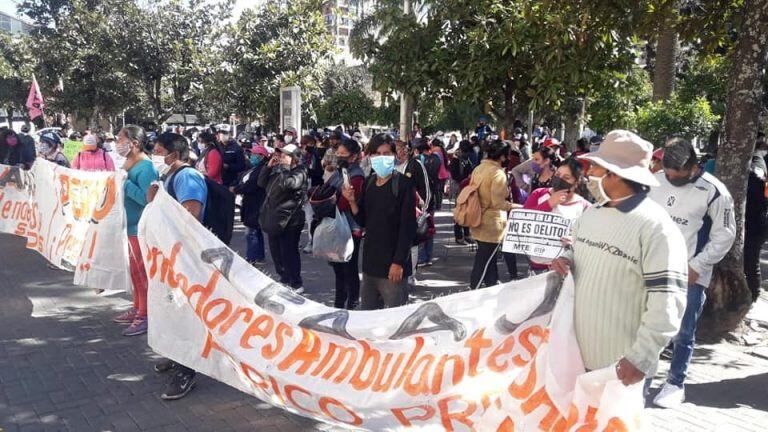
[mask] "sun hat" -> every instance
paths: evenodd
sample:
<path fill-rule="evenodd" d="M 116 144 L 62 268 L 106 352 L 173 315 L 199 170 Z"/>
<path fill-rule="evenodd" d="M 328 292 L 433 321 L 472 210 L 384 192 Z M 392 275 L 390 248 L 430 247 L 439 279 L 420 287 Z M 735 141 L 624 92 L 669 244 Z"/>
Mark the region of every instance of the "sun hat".
<path fill-rule="evenodd" d="M 585 154 L 578 158 L 592 162 L 625 179 L 649 186 L 659 186 L 658 182 L 649 169 L 653 148 L 652 144 L 632 132 L 624 130 L 614 130 L 606 135 L 597 152 Z"/>

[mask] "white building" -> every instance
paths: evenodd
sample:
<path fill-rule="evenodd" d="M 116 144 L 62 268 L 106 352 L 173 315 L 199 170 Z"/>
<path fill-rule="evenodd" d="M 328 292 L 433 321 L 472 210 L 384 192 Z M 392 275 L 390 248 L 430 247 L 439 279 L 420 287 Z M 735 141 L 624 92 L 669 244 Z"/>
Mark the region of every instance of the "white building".
<path fill-rule="evenodd" d="M 13 34 L 29 34 L 32 28 L 32 25 L 23 20 L 8 14 L 0 11 L 0 31 L 4 31 Z"/>
<path fill-rule="evenodd" d="M 338 51 L 334 59 L 336 63 L 342 63 L 351 66 L 360 64 L 360 61 L 354 59 L 350 52 L 349 45 L 349 38 L 354 25 L 363 17 L 373 9 L 373 0 L 328 0 L 323 7 L 323 13 L 326 25 L 334 39 L 334 43 Z"/>

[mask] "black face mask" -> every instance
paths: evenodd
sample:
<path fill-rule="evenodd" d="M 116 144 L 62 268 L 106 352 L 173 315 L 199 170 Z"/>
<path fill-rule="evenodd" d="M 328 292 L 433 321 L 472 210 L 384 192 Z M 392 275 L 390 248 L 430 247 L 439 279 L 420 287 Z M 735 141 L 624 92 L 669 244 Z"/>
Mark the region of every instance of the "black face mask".
<path fill-rule="evenodd" d="M 568 182 L 559 177 L 555 176 L 551 178 L 551 186 L 555 192 L 556 191 L 569 190 L 575 185 L 573 184 Z"/>
<path fill-rule="evenodd" d="M 349 158 L 347 157 L 341 158 L 343 157 L 337 157 L 337 167 L 340 169 L 348 169 L 350 164 L 349 162 Z"/>
<path fill-rule="evenodd" d="M 677 178 L 669 178 L 667 175 L 667 179 L 670 183 L 671 184 L 676 187 L 682 187 L 686 185 L 692 181 L 693 180 L 689 177 Z"/>

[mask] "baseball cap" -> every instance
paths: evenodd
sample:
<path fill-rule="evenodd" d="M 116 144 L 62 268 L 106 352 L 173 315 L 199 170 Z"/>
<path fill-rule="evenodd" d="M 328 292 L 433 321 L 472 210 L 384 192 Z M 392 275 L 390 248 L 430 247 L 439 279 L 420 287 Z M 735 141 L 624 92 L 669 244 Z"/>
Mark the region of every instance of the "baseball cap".
<path fill-rule="evenodd" d="M 231 129 L 231 126 L 228 124 L 218 124 L 216 127 L 216 128 L 217 133 L 226 133 L 226 134 L 230 133 Z"/>
<path fill-rule="evenodd" d="M 284 130 L 284 134 L 290 133 L 294 135 L 297 135 L 297 132 L 295 128 L 290 126 Z"/>
<path fill-rule="evenodd" d="M 595 163 L 625 179 L 649 186 L 659 186 L 658 182 L 649 169 L 653 148 L 652 144 L 632 132 L 624 130 L 614 130 L 607 134 L 604 140 L 596 152 L 583 155 L 578 158 Z"/>
<path fill-rule="evenodd" d="M 254 144 L 252 147 L 252 153 L 266 157 L 268 157 L 270 153 L 267 148 L 258 144 Z"/>
<path fill-rule="evenodd" d="M 293 157 L 298 157 L 299 149 L 299 147 L 294 144 L 288 144 L 281 148 L 279 148 L 275 149 L 275 151 L 283 153 Z"/>

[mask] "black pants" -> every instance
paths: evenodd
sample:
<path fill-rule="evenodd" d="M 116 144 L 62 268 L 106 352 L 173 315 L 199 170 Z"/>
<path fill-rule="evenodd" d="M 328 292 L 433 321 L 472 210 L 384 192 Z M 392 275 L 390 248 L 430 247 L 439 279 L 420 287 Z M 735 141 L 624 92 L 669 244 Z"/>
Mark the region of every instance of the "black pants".
<path fill-rule="evenodd" d="M 477 241 L 477 250 L 471 275 L 470 282 L 470 289 L 477 289 L 482 278 L 487 288 L 498 283 L 498 278 L 497 257 L 500 249 L 498 244 L 494 243 L 489 243 Z M 485 271 L 485 277 L 482 276 Z"/>
<path fill-rule="evenodd" d="M 270 251 L 276 272 L 280 277 L 280 282 L 293 288 L 298 288 L 303 286 L 303 282 L 301 276 L 301 261 L 299 249 L 299 242 L 303 226 L 288 226 L 280 235 L 269 235 L 269 243 Z"/>
<path fill-rule="evenodd" d="M 466 238 L 470 237 L 470 229 L 467 227 L 463 227 L 458 224 L 454 223 L 454 235 L 456 240 L 466 239 Z"/>
<path fill-rule="evenodd" d="M 518 279 L 518 271 L 517 266 L 516 255 L 512 253 L 503 253 L 503 258 L 506 264 L 510 279 L 514 280 Z"/>
<path fill-rule="evenodd" d="M 444 180 L 440 180 L 437 185 L 437 187 L 434 193 L 435 204 L 434 207 L 435 210 L 440 211 L 442 206 L 442 201 L 443 201 L 445 185 L 446 181 Z"/>
<path fill-rule="evenodd" d="M 353 236 L 354 248 L 352 257 L 349 262 L 341 263 L 330 263 L 335 273 L 335 301 L 334 306 L 339 309 L 344 309 L 352 310 L 356 308 L 359 302 L 360 292 L 359 262 L 360 238 Z"/>
<path fill-rule="evenodd" d="M 760 295 L 761 281 L 760 256 L 762 247 L 766 239 L 765 231 L 755 233 L 754 231 L 746 228 L 744 242 L 744 271 L 746 278 L 747 284 L 753 296 L 753 301 L 757 299 Z"/>

